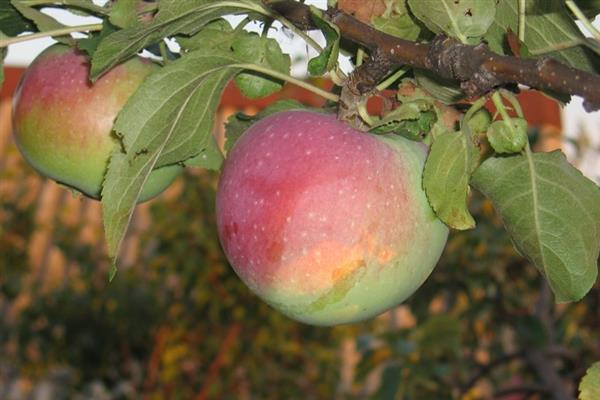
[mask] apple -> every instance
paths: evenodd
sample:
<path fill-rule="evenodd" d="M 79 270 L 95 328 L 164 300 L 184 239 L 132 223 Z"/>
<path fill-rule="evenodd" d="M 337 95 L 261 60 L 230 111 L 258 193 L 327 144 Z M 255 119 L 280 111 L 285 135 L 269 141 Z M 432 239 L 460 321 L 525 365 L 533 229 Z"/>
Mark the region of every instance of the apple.
<path fill-rule="evenodd" d="M 27 69 L 20 82 L 14 98 L 13 115 L 14 138 L 18 148 L 30 165 L 41 174 L 63 184 L 71 187 L 92 198 L 99 199 L 103 180 L 113 149 L 120 144 L 112 129 L 115 118 L 127 100 L 147 76 L 158 67 L 148 60 L 134 58 L 110 70 L 93 84 L 88 81 L 89 63 L 88 58 L 76 50 L 63 45 L 53 45 L 40 54 Z M 161 193 L 183 169 L 179 166 L 167 166 L 153 171 L 148 178 L 138 201 L 145 201 Z"/>
<path fill-rule="evenodd" d="M 398 136 L 378 136 L 358 131 L 329 115 L 297 110 L 277 113 L 254 124 L 240 137 L 225 161 L 218 187 L 216 203 L 218 234 L 225 253 L 235 271 L 248 287 L 269 304 L 294 319 L 316 325 L 332 325 L 368 319 L 402 302 L 423 283 L 437 263 L 447 239 L 448 229 L 435 215 L 420 184 L 428 147 Z"/>

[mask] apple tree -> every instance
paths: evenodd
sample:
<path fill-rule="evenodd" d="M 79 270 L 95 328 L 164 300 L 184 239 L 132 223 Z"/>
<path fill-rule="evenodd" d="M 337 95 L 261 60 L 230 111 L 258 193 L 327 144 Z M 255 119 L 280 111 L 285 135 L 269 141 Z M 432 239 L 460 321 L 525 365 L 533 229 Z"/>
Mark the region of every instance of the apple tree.
<path fill-rule="evenodd" d="M 468 210 L 475 192 L 492 203 L 517 251 L 540 271 L 557 303 L 580 302 L 596 282 L 600 244 L 600 188 L 567 161 L 562 152 L 534 152 L 527 133 L 528 125 L 516 95 L 524 87 L 540 91 L 562 103 L 580 95 L 588 112 L 600 108 L 600 34 L 589 21 L 600 9 L 595 1 L 479 0 L 441 0 L 329 1 L 327 10 L 288 0 L 117 0 L 101 6 L 90 1 L 11 0 L 0 4 L 0 56 L 13 43 L 49 36 L 62 43 L 40 57 L 25 75 L 15 105 L 15 138 L 24 156 L 39 172 L 102 202 L 105 233 L 112 264 L 110 280 L 116 276 L 120 246 L 136 204 L 166 187 L 182 167 L 221 170 L 216 209 L 219 237 L 227 258 L 241 279 L 268 304 L 296 319 L 313 324 L 332 325 L 373 317 L 419 292 L 440 257 L 449 230 L 472 230 L 477 222 Z M 248 99 L 264 97 L 279 91 L 285 82 L 311 91 L 327 100 L 323 109 L 312 109 L 290 100 L 281 100 L 255 116 L 236 115 L 228 122 L 224 146 L 212 132 L 222 91 L 231 80 Z M 277 28 L 302 38 L 318 54 L 307 63 L 307 75 L 329 78 L 333 87 L 318 86 L 290 76 L 290 57 L 268 33 Z M 121 88 L 117 72 L 133 62 L 150 63 L 138 57 L 143 51 L 155 65 L 122 81 L 139 80 L 112 114 L 102 111 Z M 100 18 L 102 23 L 67 27 L 39 10 L 50 6 Z M 111 138 L 111 146 L 92 141 L 94 121 L 110 122 L 99 134 Z M 594 399 L 594 376 L 583 380 L 582 394 Z M 78 88 L 68 74 L 78 65 L 86 78 Z M 82 108 L 74 129 L 68 132 L 65 123 L 76 108 Z M 381 112 L 372 114 L 366 104 L 374 97 L 383 102 Z M 340 54 L 351 55 L 353 70 L 341 70 Z M 241 21 L 233 28 L 223 16 L 242 15 Z M 151 182 L 158 174 L 169 175 L 153 191 Z M 259 22 L 262 32 L 248 32 L 246 25 Z M 316 42 L 308 31 L 321 31 L 324 42 Z M 586 27 L 593 37 L 584 38 L 575 21 Z M 52 71 L 52 63 L 67 53 L 60 67 Z M 557 386 L 555 398 L 569 398 Z M 86 143 L 92 147 L 88 156 L 81 152 Z M 85 38 L 70 36 L 76 32 L 86 33 Z M 101 157 L 97 153 L 100 147 L 108 148 Z M 106 89 L 90 95 L 99 86 Z"/>

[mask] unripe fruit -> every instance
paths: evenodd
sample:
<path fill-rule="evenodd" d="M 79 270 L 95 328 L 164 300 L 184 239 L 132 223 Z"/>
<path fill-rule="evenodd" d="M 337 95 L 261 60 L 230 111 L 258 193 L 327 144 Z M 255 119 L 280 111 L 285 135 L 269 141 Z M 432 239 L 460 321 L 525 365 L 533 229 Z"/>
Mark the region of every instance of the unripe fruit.
<path fill-rule="evenodd" d="M 424 282 L 437 262 L 447 239 L 448 229 L 433 213 L 420 184 L 427 148 L 420 143 L 395 136 L 376 136 L 360 132 L 339 121 L 333 116 L 303 111 L 287 111 L 270 116 L 253 125 L 237 142 L 225 161 L 217 193 L 217 220 L 220 239 L 227 257 L 240 278 L 266 302 L 294 319 L 317 325 L 332 325 L 363 320 L 374 316 L 402 302 Z"/>
<path fill-rule="evenodd" d="M 143 80 L 155 67 L 151 62 L 136 57 L 112 69 L 92 85 L 88 80 L 89 60 L 76 50 L 62 45 L 53 45 L 37 57 L 27 70 L 20 82 L 14 99 L 13 116 L 14 135 L 17 146 L 29 164 L 41 174 L 73 188 L 92 198 L 98 199 L 111 154 L 119 142 L 112 130 L 113 123 L 118 113 Z M 140 196 L 139 201 L 147 200 L 159 194 L 174 180 L 181 170 L 181 166 L 169 166 L 152 171 Z"/>

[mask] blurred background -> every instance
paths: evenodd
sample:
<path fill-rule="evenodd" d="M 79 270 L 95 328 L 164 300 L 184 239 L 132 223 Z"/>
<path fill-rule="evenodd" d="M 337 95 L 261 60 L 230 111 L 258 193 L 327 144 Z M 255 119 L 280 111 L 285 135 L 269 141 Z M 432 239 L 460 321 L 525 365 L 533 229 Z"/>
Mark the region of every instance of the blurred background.
<path fill-rule="evenodd" d="M 10 121 L 12 94 L 25 65 L 47 44 L 10 48 L 6 82 L 0 92 L 0 399 L 426 399 L 549 399 L 560 388 L 575 396 L 577 384 L 587 368 L 600 358 L 600 291 L 597 285 L 580 303 L 556 305 L 539 272 L 515 252 L 490 203 L 473 193 L 471 209 L 479 225 L 469 232 L 453 232 L 438 266 L 424 285 L 405 304 L 369 322 L 333 328 L 312 327 L 291 321 L 259 301 L 237 278 L 223 257 L 215 230 L 214 201 L 217 174 L 189 169 L 160 198 L 137 207 L 123 249 L 118 276 L 110 285 L 106 280 L 108 265 L 98 202 L 75 196 L 51 181 L 40 178 L 21 158 L 12 141 Z M 529 121 L 531 138 L 538 150 L 562 149 L 592 179 L 600 183 L 599 114 L 583 114 L 577 100 L 564 109 L 537 93 L 525 91 L 520 97 Z M 290 85 L 280 94 L 257 101 L 245 100 L 233 85 L 226 89 L 215 126 L 216 135 L 222 135 L 224 121 L 235 112 L 255 113 L 277 98 L 293 98 L 318 107 L 322 100 Z M 307 58 L 307 49 L 284 34 L 279 39 L 292 54 L 298 72 Z"/>

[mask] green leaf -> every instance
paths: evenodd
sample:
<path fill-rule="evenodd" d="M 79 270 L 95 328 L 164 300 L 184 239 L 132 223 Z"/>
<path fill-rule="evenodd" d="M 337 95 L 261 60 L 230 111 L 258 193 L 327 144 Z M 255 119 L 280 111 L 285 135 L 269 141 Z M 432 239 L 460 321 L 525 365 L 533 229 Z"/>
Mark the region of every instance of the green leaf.
<path fill-rule="evenodd" d="M 6 58 L 8 47 L 3 47 L 5 48 L 0 48 L 0 88 L 1 90 L 3 84 L 4 78 L 4 59 Z M 0 31 L 0 40 L 6 39 L 7 37 L 5 34 Z"/>
<path fill-rule="evenodd" d="M 434 315 L 428 318 L 424 324 L 420 325 L 415 333 L 416 340 L 420 351 L 434 356 L 438 356 L 450 354 L 456 354 L 460 349 L 460 340 L 462 329 L 460 321 L 455 317 L 451 315 L 443 315 Z"/>
<path fill-rule="evenodd" d="M 577 0 L 576 3 L 580 9 L 587 17 L 592 19 L 600 14 L 600 0 Z"/>
<path fill-rule="evenodd" d="M 425 99 L 419 99 L 402 103 L 401 105 L 386 115 L 372 126 L 371 132 L 379 134 L 393 132 L 413 140 L 421 140 L 425 134 L 429 133 L 433 125 L 437 120 L 437 115 L 433 108 L 432 102 Z"/>
<path fill-rule="evenodd" d="M 413 41 L 417 39 L 421 32 L 421 28 L 413 19 L 409 13 L 403 14 L 396 14 L 388 16 L 377 16 L 372 19 L 372 24 L 375 28 L 388 34 L 394 36 L 407 40 Z"/>
<path fill-rule="evenodd" d="M 511 322 L 517 334 L 516 339 L 521 348 L 541 348 L 547 344 L 548 338 L 548 333 L 545 326 L 540 319 L 532 315 L 518 315 L 513 317 Z"/>
<path fill-rule="evenodd" d="M 381 378 L 381 383 L 379 388 L 372 398 L 374 400 L 395 400 L 400 388 L 400 383 L 402 380 L 402 367 L 397 364 L 389 363 L 383 370 Z"/>
<path fill-rule="evenodd" d="M 100 44 L 94 54 L 90 75 L 93 81 L 112 67 L 130 58 L 145 47 L 158 42 L 164 38 L 178 34 L 193 35 L 202 29 L 207 23 L 224 15 L 251 11 L 260 12 L 262 8 L 259 0 L 161 0 L 159 11 L 151 23 L 135 26 L 115 32 L 104 39 Z"/>
<path fill-rule="evenodd" d="M 420 86 L 434 97 L 446 104 L 452 104 L 457 102 L 464 98 L 465 96 L 461 89 L 458 81 L 442 78 L 426 70 L 415 69 L 414 74 L 418 85 Z"/>
<path fill-rule="evenodd" d="M 579 400 L 595 400 L 600 399 L 600 362 L 596 362 L 587 370 L 586 374 L 582 379 L 579 386 Z"/>
<path fill-rule="evenodd" d="M 226 20 L 222 19 L 218 19 L 209 23 L 200 31 L 196 34 L 190 37 L 183 36 L 179 36 L 177 40 L 181 47 L 187 51 L 202 50 L 207 51 L 212 49 L 216 49 L 224 51 L 231 49 L 233 43 L 238 36 L 249 34 L 250 33 L 243 30 L 234 30 Z"/>
<path fill-rule="evenodd" d="M 0 31 L 9 36 L 16 36 L 24 32 L 32 32 L 37 30 L 34 24 L 26 18 L 8 1 L 0 1 Z"/>
<path fill-rule="evenodd" d="M 469 129 L 473 135 L 481 133 L 487 132 L 488 129 L 492 122 L 492 117 L 489 111 L 484 108 L 480 108 L 482 109 L 477 110 L 466 123 L 467 123 Z"/>
<path fill-rule="evenodd" d="M 69 12 L 74 14 L 83 16 L 98 15 L 104 15 L 107 13 L 107 9 L 101 6 L 94 4 L 93 1 L 87 0 L 62 0 L 58 1 L 54 1 L 58 4 L 49 4 L 53 2 L 49 1 L 43 6 L 62 8 L 68 8 Z M 118 3 L 124 0 L 120 0 L 116 2 Z"/>
<path fill-rule="evenodd" d="M 227 153 L 243 133 L 253 124 L 261 119 L 278 112 L 296 109 L 306 109 L 307 107 L 295 100 L 289 99 L 285 99 L 274 102 L 257 114 L 253 116 L 246 115 L 242 113 L 237 113 L 229 118 L 225 126 L 225 135 L 226 139 L 225 144 L 225 149 Z"/>
<path fill-rule="evenodd" d="M 100 42 L 106 37 L 118 29 L 107 20 L 104 20 L 102 30 L 99 32 L 93 32 L 89 33 L 87 38 L 77 40 L 77 46 L 80 50 L 85 51 L 91 58 L 96 50 Z"/>
<path fill-rule="evenodd" d="M 130 98 L 117 118 L 114 129 L 121 139 L 124 152 L 119 149 L 112 154 L 102 192 L 103 218 L 110 256 L 115 260 L 138 197 L 150 172 L 157 167 L 182 162 L 198 155 L 211 145 L 214 116 L 224 87 L 240 69 L 229 66 L 240 61 L 229 54 L 198 52 L 193 52 L 150 75 Z"/>
<path fill-rule="evenodd" d="M 552 51 L 562 47 L 566 44 L 583 40 L 584 37 L 566 8 L 563 0 L 526 0 L 526 20 L 525 39 L 524 43 L 531 57 L 538 57 L 542 54 L 555 59 L 573 67 L 590 72 L 599 71 L 597 59 L 591 51 L 581 46 L 573 47 L 557 51 Z M 510 54 L 506 41 L 506 33 L 509 28 L 514 32 L 518 32 L 518 0 L 505 0 L 498 3 L 496 17 L 485 38 L 492 50 L 501 54 Z"/>
<path fill-rule="evenodd" d="M 485 161 L 473 175 L 472 185 L 492 201 L 517 249 L 537 266 L 546 277 L 559 302 L 578 300 L 586 294 L 595 282 L 598 270 L 597 261 L 600 250 L 600 189 L 569 163 L 561 152 L 543 153 L 528 153 L 506 157 L 494 157 Z"/>
<path fill-rule="evenodd" d="M 490 126 L 487 132 L 487 137 L 493 149 L 498 153 L 517 153 L 523 150 L 527 143 L 527 132 L 528 124 L 526 120 L 522 118 L 511 118 L 507 120 L 494 121 Z"/>
<path fill-rule="evenodd" d="M 283 53 L 277 41 L 273 39 L 262 37 L 256 34 L 245 34 L 237 37 L 232 44 L 233 51 L 241 60 L 263 66 L 281 73 L 289 74 L 291 62 L 289 55 Z M 236 84 L 244 96 L 253 99 L 267 96 L 281 89 L 282 82 L 253 71 L 240 73 L 235 79 Z"/>
<path fill-rule="evenodd" d="M 439 218 L 450 227 L 461 230 L 469 229 L 475 227 L 475 222 L 468 210 L 467 201 L 469 190 L 469 181 L 473 172 L 477 168 L 479 161 L 479 152 L 472 140 L 465 132 L 448 132 L 438 135 L 433 142 L 424 170 L 423 183 L 429 202 Z"/>
<path fill-rule="evenodd" d="M 437 34 L 442 33 L 455 38 L 464 43 L 478 43 L 481 36 L 485 35 L 494 20 L 497 4 L 497 0 L 463 0 L 459 1 L 451 0 L 408 0 L 409 7 L 415 16 L 420 20 L 432 31 Z"/>
<path fill-rule="evenodd" d="M 185 161 L 184 164 L 187 167 L 201 168 L 205 169 L 214 170 L 219 170 L 221 167 L 224 160 L 223 154 L 219 148 L 214 136 L 209 139 L 206 148 L 200 154 Z"/>
<path fill-rule="evenodd" d="M 339 28 L 335 25 L 324 19 L 322 11 L 312 6 L 311 7 L 311 16 L 315 24 L 322 32 L 326 40 L 326 46 L 318 56 L 310 60 L 308 64 L 308 72 L 314 76 L 322 75 L 327 72 L 335 68 L 339 54 L 340 36 Z"/>
<path fill-rule="evenodd" d="M 26 18 L 34 22 L 38 30 L 42 32 L 65 28 L 65 26 L 50 16 L 32 7 L 25 5 L 21 0 L 11 0 L 11 4 Z M 68 45 L 74 45 L 74 39 L 69 35 L 64 35 L 66 36 L 54 37 L 55 40 Z"/>
<path fill-rule="evenodd" d="M 118 0 L 112 7 L 109 15 L 109 19 L 112 24 L 117 27 L 122 28 L 127 28 L 135 26 L 138 22 L 136 4 L 138 0 Z"/>

